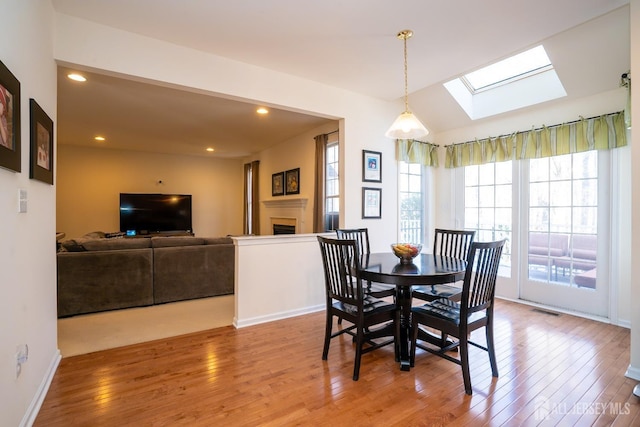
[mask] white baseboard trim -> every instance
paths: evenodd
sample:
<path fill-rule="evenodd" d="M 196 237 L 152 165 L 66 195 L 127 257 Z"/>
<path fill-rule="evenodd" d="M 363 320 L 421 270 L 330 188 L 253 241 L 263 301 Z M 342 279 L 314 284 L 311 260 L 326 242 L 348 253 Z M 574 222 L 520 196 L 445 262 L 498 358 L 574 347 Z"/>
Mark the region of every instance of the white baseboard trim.
<path fill-rule="evenodd" d="M 495 298 L 530 306 L 560 313 L 574 316 L 609 324 L 614 324 L 609 318 L 591 315 L 586 313 L 577 312 L 560 308 L 537 303 L 524 300 L 520 299 L 516 299 L 498 296 L 495 297 Z M 631 325 L 627 326 L 618 322 L 617 326 L 628 327 L 629 329 Z"/>
<path fill-rule="evenodd" d="M 48 391 L 51 383 L 61 359 L 61 353 L 59 349 L 55 352 L 46 374 L 38 388 L 37 392 L 29 406 L 20 424 L 20 427 L 29 427 L 33 425 L 37 416 Z"/>
<path fill-rule="evenodd" d="M 634 367 L 630 365 L 625 373 L 625 376 L 632 379 L 640 381 L 640 367 Z"/>
<path fill-rule="evenodd" d="M 250 318 L 239 321 L 235 316 L 233 322 L 234 327 L 238 329 L 245 327 L 269 322 L 299 316 L 325 310 L 325 304 L 314 306 L 283 312 L 274 313 L 267 315 Z"/>

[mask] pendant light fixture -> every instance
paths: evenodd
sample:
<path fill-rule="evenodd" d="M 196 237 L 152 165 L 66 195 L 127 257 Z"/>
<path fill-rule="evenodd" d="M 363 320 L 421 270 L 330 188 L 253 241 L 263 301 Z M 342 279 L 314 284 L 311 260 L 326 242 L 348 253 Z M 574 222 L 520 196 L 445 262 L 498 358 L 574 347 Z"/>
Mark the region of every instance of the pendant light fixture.
<path fill-rule="evenodd" d="M 413 36 L 412 30 L 404 30 L 397 33 L 397 38 L 403 41 L 404 45 L 404 97 L 405 111 L 399 115 L 385 134 L 385 136 L 394 139 L 419 139 L 425 137 L 429 132 L 423 124 L 409 111 L 408 104 L 407 53 L 407 40 Z"/>

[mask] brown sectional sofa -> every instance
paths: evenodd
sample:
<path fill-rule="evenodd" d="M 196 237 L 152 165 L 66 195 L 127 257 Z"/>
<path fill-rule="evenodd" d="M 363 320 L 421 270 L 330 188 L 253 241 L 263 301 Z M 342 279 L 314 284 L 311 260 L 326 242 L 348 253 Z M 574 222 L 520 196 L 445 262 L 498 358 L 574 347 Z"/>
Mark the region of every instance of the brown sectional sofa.
<path fill-rule="evenodd" d="M 63 317 L 109 310 L 144 306 L 207 297 L 230 294 L 234 293 L 234 271 L 235 251 L 232 239 L 228 238 L 171 237 L 131 238 L 93 238 L 75 239 L 62 242 L 57 257 L 58 317 Z"/>

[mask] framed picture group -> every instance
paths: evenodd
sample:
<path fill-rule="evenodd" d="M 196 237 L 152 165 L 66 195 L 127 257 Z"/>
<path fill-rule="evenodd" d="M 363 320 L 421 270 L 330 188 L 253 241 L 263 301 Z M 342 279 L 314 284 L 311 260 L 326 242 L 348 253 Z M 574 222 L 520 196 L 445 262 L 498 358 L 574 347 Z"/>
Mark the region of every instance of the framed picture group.
<path fill-rule="evenodd" d="M 278 196 L 298 194 L 300 193 L 300 168 L 297 168 L 272 174 L 272 196 Z"/>
<path fill-rule="evenodd" d="M 21 156 L 20 117 L 20 83 L 1 61 L 0 64 L 0 167 L 18 172 L 22 171 L 20 162 Z"/>
<path fill-rule="evenodd" d="M 0 60 L 0 167 L 16 172 L 21 172 L 21 117 L 20 83 L 7 67 Z M 30 166 L 29 177 L 49 184 L 53 185 L 53 152 L 54 148 L 53 139 L 53 121 L 33 98 L 29 101 L 30 123 Z"/>
<path fill-rule="evenodd" d="M 362 182 L 378 183 L 382 183 L 381 167 L 382 169 L 382 153 L 376 151 L 362 150 Z M 382 205 L 381 200 L 382 188 L 362 187 L 362 219 L 372 219 L 381 218 L 382 214 Z"/>

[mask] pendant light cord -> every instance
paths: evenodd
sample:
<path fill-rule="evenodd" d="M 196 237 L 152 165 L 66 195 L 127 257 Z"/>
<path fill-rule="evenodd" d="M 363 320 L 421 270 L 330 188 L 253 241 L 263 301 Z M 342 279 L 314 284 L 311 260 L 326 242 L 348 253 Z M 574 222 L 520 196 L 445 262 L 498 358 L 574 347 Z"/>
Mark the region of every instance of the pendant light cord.
<path fill-rule="evenodd" d="M 405 95 L 404 99 L 405 103 L 405 112 L 409 110 L 408 107 L 408 74 L 407 51 L 407 36 L 406 34 L 401 38 L 403 38 L 404 46 L 404 83 Z"/>

